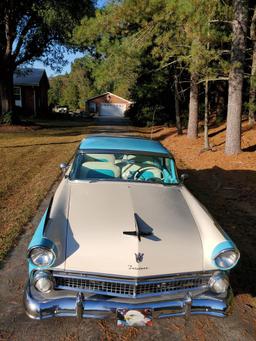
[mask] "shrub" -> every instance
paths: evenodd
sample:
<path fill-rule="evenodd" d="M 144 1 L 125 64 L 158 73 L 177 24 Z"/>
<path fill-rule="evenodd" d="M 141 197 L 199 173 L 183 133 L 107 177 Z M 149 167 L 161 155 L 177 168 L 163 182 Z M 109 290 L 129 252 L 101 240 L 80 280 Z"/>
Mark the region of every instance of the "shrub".
<path fill-rule="evenodd" d="M 10 125 L 19 124 L 20 122 L 20 120 L 17 114 L 11 111 L 5 113 L 0 116 L 0 124 Z"/>

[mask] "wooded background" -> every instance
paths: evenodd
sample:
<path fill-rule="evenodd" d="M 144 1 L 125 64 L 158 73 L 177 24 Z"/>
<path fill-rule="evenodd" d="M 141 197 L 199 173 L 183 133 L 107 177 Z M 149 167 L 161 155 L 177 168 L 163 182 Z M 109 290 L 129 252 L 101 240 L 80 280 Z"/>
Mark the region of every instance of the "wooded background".
<path fill-rule="evenodd" d="M 9 11 L 12 1 L 3 1 L 6 16 L 1 19 L 2 37 L 0 41 L 7 51 L 8 45 L 8 33 L 18 32 L 11 42 L 15 48 L 9 49 L 11 55 L 16 56 L 11 72 L 22 62 L 33 60 L 41 56 L 51 65 L 63 62 L 61 55 L 61 46 L 65 45 L 77 50 L 84 52 L 84 56 L 73 63 L 71 73 L 52 78 L 49 96 L 51 105 L 67 105 L 73 110 L 79 107 L 83 108 L 86 98 L 109 91 L 135 102 L 127 114 L 135 125 L 176 124 L 179 135 L 186 129 L 189 138 L 196 139 L 198 132 L 198 122 L 203 120 L 205 136 L 204 146 L 205 150 L 211 149 L 208 138 L 208 126 L 227 120 L 226 142 L 225 149 L 226 154 L 235 154 L 241 152 L 241 119 L 247 119 L 249 127 L 255 126 L 256 70 L 256 11 L 255 0 L 128 0 L 110 1 L 103 7 L 94 11 L 92 1 L 79 1 L 77 7 L 71 5 L 66 1 L 59 1 L 59 9 L 54 8 L 54 1 L 28 1 L 23 3 L 34 3 L 33 14 L 26 6 L 26 11 L 20 11 L 16 26 L 10 31 L 6 25 L 14 15 Z M 12 96 L 4 86 L 10 78 L 9 64 L 3 63 L 0 69 L 0 85 L 2 96 L 10 100 L 2 103 L 3 112 L 12 110 Z M 17 52 L 19 38 L 26 39 L 28 32 L 33 38 Z M 31 43 L 43 42 L 35 52 L 31 51 Z M 33 25 L 37 26 L 40 21 L 38 34 L 33 36 Z M 3 52 L 0 61 L 5 60 Z"/>
<path fill-rule="evenodd" d="M 251 128 L 255 123 L 255 111 L 256 31 L 256 13 L 254 1 L 241 0 L 226 1 L 216 0 L 151 0 L 145 1 L 129 0 L 111 2 L 103 8 L 97 10 L 93 18 L 83 18 L 80 25 L 75 28 L 72 40 L 73 44 L 85 52 L 85 56 L 75 61 L 70 74 L 52 79 L 50 97 L 52 102 L 65 104 L 71 107 L 83 106 L 86 98 L 106 91 L 110 91 L 132 100 L 134 104 L 128 114 L 134 123 L 140 125 L 175 123 L 180 134 L 184 128 L 188 128 L 187 133 L 189 138 L 196 138 L 198 131 L 198 120 L 204 120 L 205 132 L 205 149 L 209 149 L 208 132 L 208 125 L 214 122 L 221 122 L 227 119 L 227 130 L 226 153 L 231 154 L 240 152 L 241 121 L 242 115 L 247 115 Z"/>

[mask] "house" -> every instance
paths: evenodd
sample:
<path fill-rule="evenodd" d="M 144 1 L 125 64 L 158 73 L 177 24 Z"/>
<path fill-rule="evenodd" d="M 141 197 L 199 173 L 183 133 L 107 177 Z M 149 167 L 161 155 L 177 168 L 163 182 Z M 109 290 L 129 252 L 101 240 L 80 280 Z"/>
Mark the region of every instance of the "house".
<path fill-rule="evenodd" d="M 87 110 L 91 113 L 98 113 L 100 117 L 101 116 L 108 117 L 124 117 L 126 111 L 132 103 L 132 102 L 128 100 L 114 94 L 110 92 L 107 92 L 100 95 L 90 98 L 86 101 Z"/>
<path fill-rule="evenodd" d="M 14 82 L 14 95 L 15 105 L 22 108 L 22 112 L 25 114 L 37 116 L 43 115 L 47 114 L 48 110 L 48 95 L 49 83 L 47 75 L 44 69 L 30 68 L 23 68 L 15 71 L 13 80 Z"/>

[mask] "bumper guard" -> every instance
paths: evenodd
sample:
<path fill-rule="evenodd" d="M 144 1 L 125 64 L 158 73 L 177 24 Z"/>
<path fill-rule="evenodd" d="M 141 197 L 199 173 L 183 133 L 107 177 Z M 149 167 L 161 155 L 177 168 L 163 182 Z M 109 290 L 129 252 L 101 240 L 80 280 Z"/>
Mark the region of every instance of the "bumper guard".
<path fill-rule="evenodd" d="M 179 316 L 184 316 L 188 318 L 191 315 L 208 315 L 218 317 L 224 317 L 228 315 L 230 311 L 233 296 L 231 288 L 223 295 L 216 295 L 208 291 L 193 298 L 190 292 L 186 292 L 182 298 L 164 300 L 164 297 L 159 297 L 159 301 L 134 303 L 121 302 L 123 300 L 114 301 L 107 297 L 97 295 L 86 297 L 81 293 L 62 291 L 55 292 L 47 298 L 37 291 L 28 283 L 24 293 L 24 302 L 26 313 L 30 318 L 39 320 L 54 317 L 72 317 L 85 318 L 104 319 L 115 318 L 117 309 L 152 309 L 153 313 L 153 318 L 165 318 Z"/>

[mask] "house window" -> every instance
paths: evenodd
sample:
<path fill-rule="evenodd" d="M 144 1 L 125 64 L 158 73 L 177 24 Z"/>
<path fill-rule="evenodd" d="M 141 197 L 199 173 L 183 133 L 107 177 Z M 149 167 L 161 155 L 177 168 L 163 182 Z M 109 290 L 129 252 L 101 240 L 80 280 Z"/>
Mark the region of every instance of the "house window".
<path fill-rule="evenodd" d="M 91 113 L 95 113 L 97 108 L 96 107 L 96 103 L 94 102 L 89 102 L 89 110 Z"/>
<path fill-rule="evenodd" d="M 14 87 L 14 95 L 15 105 L 20 107 L 22 106 L 21 95 L 21 88 L 19 87 Z"/>

